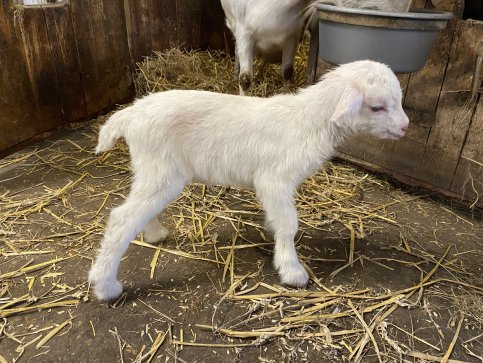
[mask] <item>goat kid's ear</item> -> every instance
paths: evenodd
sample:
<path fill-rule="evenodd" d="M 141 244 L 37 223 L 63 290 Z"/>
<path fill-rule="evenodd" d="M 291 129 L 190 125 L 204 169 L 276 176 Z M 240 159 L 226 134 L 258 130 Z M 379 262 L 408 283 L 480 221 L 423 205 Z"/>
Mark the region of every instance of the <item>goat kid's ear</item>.
<path fill-rule="evenodd" d="M 362 91 L 355 86 L 351 84 L 351 85 L 346 86 L 331 118 L 331 121 L 335 121 L 344 116 L 357 113 L 361 109 L 363 101 L 363 95 Z"/>

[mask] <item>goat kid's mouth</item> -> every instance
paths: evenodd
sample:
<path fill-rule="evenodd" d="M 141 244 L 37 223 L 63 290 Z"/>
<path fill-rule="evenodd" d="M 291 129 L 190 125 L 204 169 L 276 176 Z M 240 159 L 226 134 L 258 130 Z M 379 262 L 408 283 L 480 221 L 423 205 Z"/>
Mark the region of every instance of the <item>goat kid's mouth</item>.
<path fill-rule="evenodd" d="M 395 140 L 400 139 L 404 136 L 406 132 L 404 131 L 397 132 L 389 131 L 387 133 L 387 138 L 389 139 L 393 139 Z"/>

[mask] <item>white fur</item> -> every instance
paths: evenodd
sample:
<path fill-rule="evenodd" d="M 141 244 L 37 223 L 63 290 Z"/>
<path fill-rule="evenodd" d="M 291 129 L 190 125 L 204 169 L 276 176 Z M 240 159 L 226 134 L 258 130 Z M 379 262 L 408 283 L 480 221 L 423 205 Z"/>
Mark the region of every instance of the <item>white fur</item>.
<path fill-rule="evenodd" d="M 321 81 L 295 94 L 279 95 L 268 98 L 244 97 L 200 91 L 172 91 L 155 93 L 136 101 L 133 105 L 115 113 L 101 128 L 97 152 L 108 151 L 119 137 L 124 137 L 129 147 L 134 177 L 131 191 L 126 201 L 111 213 L 98 255 L 91 269 L 89 277 L 94 286 L 94 293 L 101 300 L 113 299 L 121 293 L 122 288 L 117 279 L 119 263 L 131 240 L 144 228 L 151 240 L 165 238 L 167 233 L 155 218 L 165 206 L 179 195 L 186 184 L 193 181 L 211 184 L 232 185 L 254 189 L 266 214 L 266 224 L 274 234 L 275 246 L 274 263 L 283 284 L 301 287 L 308 283 L 308 275 L 298 259 L 294 244 L 298 223 L 293 194 L 298 185 L 319 169 L 321 165 L 333 155 L 334 149 L 349 135 L 360 132 L 369 133 L 382 138 L 397 139 L 404 135 L 409 121 L 402 108 L 400 84 L 394 74 L 387 66 L 371 61 L 358 61 L 341 66 L 325 75 Z M 380 112 L 370 107 L 384 107 Z"/>

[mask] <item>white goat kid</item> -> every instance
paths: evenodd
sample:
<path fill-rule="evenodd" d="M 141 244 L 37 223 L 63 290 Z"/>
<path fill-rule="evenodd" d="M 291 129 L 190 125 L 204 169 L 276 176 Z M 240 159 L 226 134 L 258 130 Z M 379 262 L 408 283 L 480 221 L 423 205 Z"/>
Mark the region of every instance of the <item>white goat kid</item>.
<path fill-rule="evenodd" d="M 318 83 L 293 94 L 279 95 L 268 98 L 246 97 L 200 91 L 173 91 L 154 93 L 115 113 L 101 128 L 96 152 L 109 151 L 119 137 L 124 137 L 129 147 L 134 177 L 131 191 L 125 202 L 111 213 L 99 251 L 89 275 L 97 299 L 106 300 L 116 298 L 122 291 L 122 286 L 116 278 L 120 261 L 130 242 L 143 228 L 147 242 L 155 242 L 167 238 L 167 231 L 156 218 L 163 208 L 180 194 L 184 186 L 192 181 L 204 183 L 254 188 L 266 215 L 266 224 L 273 233 L 275 242 L 274 263 L 283 284 L 302 287 L 308 283 L 308 274 L 298 259 L 294 244 L 294 237 L 299 227 L 293 194 L 298 185 L 318 170 L 321 165 L 333 155 L 334 149 L 350 134 L 362 132 L 388 139 L 400 139 L 405 133 L 409 121 L 402 108 L 400 84 L 391 70 L 385 65 L 370 61 L 359 61 L 343 65 L 328 73 Z"/>
<path fill-rule="evenodd" d="M 313 0 L 243 0 L 220 0 L 225 13 L 227 26 L 233 33 L 235 40 L 236 71 L 239 77 L 240 91 L 242 95 L 248 90 L 253 79 L 253 61 L 256 54 L 272 63 L 282 61 L 282 78 L 287 85 L 293 77 L 293 64 L 295 55 L 303 30 L 306 17 L 306 10 Z"/>

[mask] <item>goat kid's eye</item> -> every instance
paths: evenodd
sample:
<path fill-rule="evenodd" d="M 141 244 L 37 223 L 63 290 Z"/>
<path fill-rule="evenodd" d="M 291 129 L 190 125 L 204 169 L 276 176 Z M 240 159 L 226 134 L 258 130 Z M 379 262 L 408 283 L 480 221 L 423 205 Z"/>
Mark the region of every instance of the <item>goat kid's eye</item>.
<path fill-rule="evenodd" d="M 384 110 L 384 107 L 382 106 L 374 106 L 369 108 L 371 108 L 371 111 L 375 112 L 379 112 Z"/>

